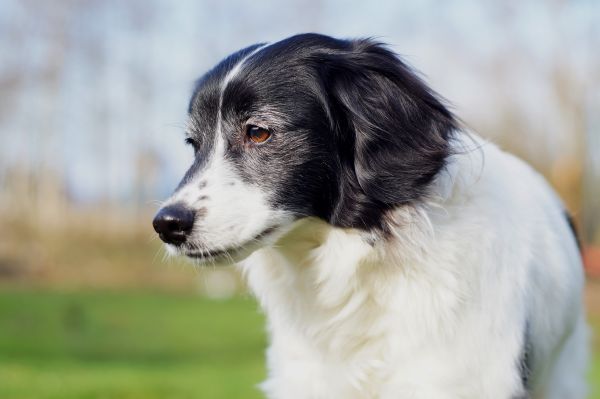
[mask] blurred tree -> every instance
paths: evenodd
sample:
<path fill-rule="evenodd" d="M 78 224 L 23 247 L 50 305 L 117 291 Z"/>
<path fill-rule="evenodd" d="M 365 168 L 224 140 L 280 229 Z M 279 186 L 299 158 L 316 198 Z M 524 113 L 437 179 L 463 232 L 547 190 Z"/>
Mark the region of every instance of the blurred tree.
<path fill-rule="evenodd" d="M 398 45 L 401 52 L 429 58 L 443 81 L 459 81 L 454 90 L 476 99 L 465 105 L 469 122 L 511 151 L 526 159 L 551 180 L 576 216 L 585 224 L 586 237 L 593 237 L 599 218 L 595 198 L 596 176 L 583 161 L 586 150 L 592 166 L 595 122 L 585 125 L 586 115 L 597 111 L 590 106 L 590 96 L 600 85 L 598 76 L 587 76 L 583 70 L 599 71 L 599 29 L 586 15 L 595 10 L 588 2 L 555 1 L 526 3 L 511 1 L 403 4 L 390 1 L 377 8 L 361 4 L 341 10 L 325 0 L 295 0 L 283 6 L 273 0 L 253 6 L 209 0 L 176 4 L 161 0 L 63 0 L 55 3 L 32 0 L 5 0 L 0 6 L 0 133 L 4 147 L 0 149 L 0 205 L 8 199 L 49 224 L 58 223 L 70 214 L 74 204 L 89 204 L 107 214 L 106 224 L 123 222 L 123 214 L 135 216 L 151 196 L 162 197 L 175 181 L 173 161 L 158 166 L 157 149 L 169 144 L 169 160 L 184 147 L 163 131 L 165 123 L 180 123 L 185 116 L 184 98 L 194 78 L 219 58 L 237 48 L 255 41 L 274 40 L 299 30 L 311 30 L 346 36 L 386 33 L 381 39 Z M 257 17 L 271 21 L 268 29 L 257 29 Z M 429 65 L 420 62 L 417 66 L 425 71 Z"/>

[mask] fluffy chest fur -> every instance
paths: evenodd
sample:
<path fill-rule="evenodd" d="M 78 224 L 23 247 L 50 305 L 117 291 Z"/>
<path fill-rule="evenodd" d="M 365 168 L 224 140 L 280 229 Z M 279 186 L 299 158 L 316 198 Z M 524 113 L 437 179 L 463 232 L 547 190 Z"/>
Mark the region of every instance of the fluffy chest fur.
<path fill-rule="evenodd" d="M 472 288 L 451 272 L 414 260 L 415 264 L 402 267 L 397 263 L 403 255 L 385 254 L 368 244 L 359 234 L 331 228 L 314 221 L 306 222 L 280 244 L 280 249 L 262 250 L 244 264 L 251 284 L 268 316 L 272 342 L 269 354 L 271 378 L 265 385 L 266 391 L 276 398 L 322 398 L 330 397 L 361 398 L 382 397 L 387 384 L 410 391 L 428 380 L 415 374 L 415 368 L 434 374 L 440 359 L 450 360 L 459 355 L 458 348 L 448 348 L 447 342 L 456 342 L 457 327 L 463 322 L 460 316 L 468 305 L 461 296 Z M 415 270 L 430 267 L 432 274 Z M 394 381 L 401 374 L 403 382 Z"/>

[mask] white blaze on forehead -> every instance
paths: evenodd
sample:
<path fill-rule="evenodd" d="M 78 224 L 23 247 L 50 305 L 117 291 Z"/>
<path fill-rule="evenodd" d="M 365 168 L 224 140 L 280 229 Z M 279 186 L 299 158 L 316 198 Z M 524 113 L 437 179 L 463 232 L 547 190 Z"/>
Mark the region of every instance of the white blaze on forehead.
<path fill-rule="evenodd" d="M 239 74 L 248 59 L 254 55 L 267 46 L 267 44 L 259 46 L 241 59 L 241 60 L 236 63 L 226 75 L 221 83 L 220 88 L 219 106 L 218 107 L 217 124 L 216 141 L 215 146 L 216 148 L 223 144 L 222 119 L 222 110 L 224 93 L 228 85 L 233 79 L 237 75 Z M 218 148 L 217 150 L 214 152 L 218 152 Z"/>
<path fill-rule="evenodd" d="M 231 80 L 241 71 L 247 60 L 257 53 L 263 49 L 268 46 L 268 44 L 264 44 L 259 46 L 255 49 L 245 56 L 233 66 L 229 72 L 227 73 L 220 86 L 221 92 L 220 90 L 219 109 L 219 117 L 221 117 L 221 109 L 223 101 L 223 95 L 226 88 Z"/>
<path fill-rule="evenodd" d="M 219 104 L 217 114 L 217 122 L 214 146 L 214 150 L 212 155 L 212 159 L 218 158 L 224 156 L 225 146 L 224 134 L 222 128 L 222 109 L 224 93 L 228 85 L 233 79 L 237 75 L 239 74 L 247 60 L 254 55 L 267 46 L 267 44 L 259 46 L 241 59 L 232 67 L 226 75 L 221 83 L 220 88 Z"/>

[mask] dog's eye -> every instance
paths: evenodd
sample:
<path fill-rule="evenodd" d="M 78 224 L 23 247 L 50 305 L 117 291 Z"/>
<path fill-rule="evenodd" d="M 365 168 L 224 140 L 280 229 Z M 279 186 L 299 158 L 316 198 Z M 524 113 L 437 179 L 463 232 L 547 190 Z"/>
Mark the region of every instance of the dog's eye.
<path fill-rule="evenodd" d="M 192 146 L 194 152 L 197 152 L 199 147 L 197 142 L 192 138 L 191 137 L 187 137 L 185 140 L 185 143 Z"/>
<path fill-rule="evenodd" d="M 248 125 L 246 132 L 248 138 L 253 142 L 258 144 L 262 143 L 266 141 L 271 137 L 271 133 L 266 129 L 253 125 Z"/>

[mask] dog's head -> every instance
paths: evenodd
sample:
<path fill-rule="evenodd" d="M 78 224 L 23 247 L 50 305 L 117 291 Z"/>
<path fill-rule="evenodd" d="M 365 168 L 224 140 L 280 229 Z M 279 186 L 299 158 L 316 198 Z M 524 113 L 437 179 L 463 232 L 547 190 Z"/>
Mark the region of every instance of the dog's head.
<path fill-rule="evenodd" d="M 231 255 L 237 260 L 263 245 L 300 218 L 317 217 L 335 226 L 365 230 L 385 230 L 384 216 L 389 210 L 418 201 L 426 194 L 428 185 L 444 165 L 449 152 L 449 139 L 456 126 L 453 116 L 419 78 L 394 54 L 384 46 L 371 40 L 339 40 L 316 34 L 303 34 L 269 45 L 258 44 L 232 54 L 198 80 L 189 107 L 189 127 L 186 140 L 194 150 L 195 160 L 173 195 L 159 211 L 154 220 L 154 228 L 174 252 L 205 260 Z"/>

